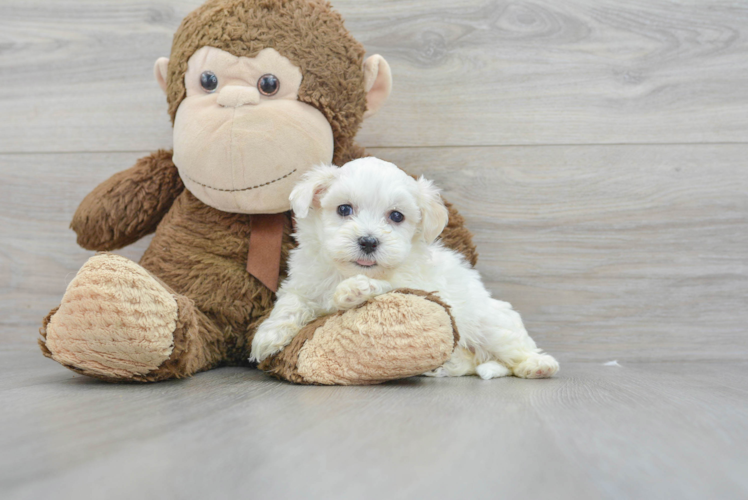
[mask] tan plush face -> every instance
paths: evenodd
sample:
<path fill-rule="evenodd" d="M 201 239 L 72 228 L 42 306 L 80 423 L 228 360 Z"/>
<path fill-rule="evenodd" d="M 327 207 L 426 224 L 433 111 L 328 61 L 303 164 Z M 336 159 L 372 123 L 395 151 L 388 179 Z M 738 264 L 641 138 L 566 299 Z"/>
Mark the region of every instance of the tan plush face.
<path fill-rule="evenodd" d="M 298 100 L 298 90 L 302 80 L 301 70 L 272 48 L 263 49 L 255 58 L 237 57 L 217 48 L 203 46 L 190 58 L 185 78 L 187 95 L 178 108 L 174 126 L 174 160 L 184 184 L 198 199 L 219 210 L 238 213 L 277 213 L 289 210 L 289 195 L 293 186 L 303 173 L 318 164 L 331 162 L 334 149 L 332 129 L 323 114 L 313 107 Z"/>

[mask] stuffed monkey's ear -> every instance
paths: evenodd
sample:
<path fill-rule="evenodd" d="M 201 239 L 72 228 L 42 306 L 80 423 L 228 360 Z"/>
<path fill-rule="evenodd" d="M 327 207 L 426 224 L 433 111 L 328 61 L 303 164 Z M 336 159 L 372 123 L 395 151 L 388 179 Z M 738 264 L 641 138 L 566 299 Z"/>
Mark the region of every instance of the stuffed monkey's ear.
<path fill-rule="evenodd" d="M 167 73 L 168 69 L 169 59 L 164 57 L 160 57 L 156 62 L 154 68 L 154 74 L 157 82 L 163 91 L 166 93 L 167 83 Z"/>
<path fill-rule="evenodd" d="M 373 116 L 378 111 L 390 95 L 392 87 L 392 79 L 390 67 L 384 58 L 380 55 L 372 55 L 365 60 L 364 65 L 364 87 L 367 95 L 366 98 L 367 109 L 364 115 L 364 119 Z"/>
<path fill-rule="evenodd" d="M 423 237 L 427 243 L 431 244 L 438 238 L 448 223 L 448 211 L 440 195 L 440 191 L 432 182 L 422 177 L 417 180 L 418 188 L 418 204 L 421 211 L 421 225 Z"/>
<path fill-rule="evenodd" d="M 304 175 L 302 179 L 293 189 L 289 197 L 290 203 L 295 216 L 300 219 L 307 217 L 310 208 L 314 206 L 319 206 L 319 201 L 321 197 L 337 177 L 339 168 L 332 165 L 320 165 L 311 170 Z"/>

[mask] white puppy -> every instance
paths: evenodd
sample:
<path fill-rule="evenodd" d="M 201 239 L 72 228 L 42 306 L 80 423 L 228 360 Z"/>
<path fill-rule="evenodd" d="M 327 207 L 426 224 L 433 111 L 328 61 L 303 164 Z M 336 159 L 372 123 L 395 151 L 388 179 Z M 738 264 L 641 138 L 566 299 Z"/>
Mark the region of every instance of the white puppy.
<path fill-rule="evenodd" d="M 398 288 L 410 288 L 436 292 L 450 307 L 460 334 L 459 343 L 451 359 L 442 367 L 428 374 L 435 376 L 458 376 L 476 373 L 484 379 L 513 375 L 525 378 L 550 377 L 559 370 L 555 358 L 541 352 L 528 334 L 519 315 L 508 303 L 493 299 L 483 285 L 479 273 L 468 265 L 461 255 L 435 242 L 447 223 L 448 214 L 437 188 L 423 177 L 416 181 L 394 165 L 372 157 L 351 161 L 343 167 L 321 166 L 310 171 L 290 194 L 290 201 L 296 217 L 296 239 L 299 246 L 291 252 L 288 277 L 279 289 L 275 306 L 267 320 L 259 326 L 252 344 L 252 359 L 260 361 L 284 348 L 305 325 L 322 315 L 354 307 L 373 297 Z"/>

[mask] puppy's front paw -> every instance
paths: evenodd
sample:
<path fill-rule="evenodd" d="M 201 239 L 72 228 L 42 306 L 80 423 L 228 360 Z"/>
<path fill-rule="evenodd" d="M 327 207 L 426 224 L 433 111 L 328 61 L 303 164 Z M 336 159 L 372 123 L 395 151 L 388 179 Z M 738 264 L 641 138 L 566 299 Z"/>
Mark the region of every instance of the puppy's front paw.
<path fill-rule="evenodd" d="M 551 356 L 547 354 L 534 354 L 513 368 L 514 375 L 521 378 L 546 378 L 551 377 L 559 371 L 559 363 Z"/>
<path fill-rule="evenodd" d="M 333 296 L 333 301 L 336 307 L 341 310 L 346 310 L 357 306 L 378 295 L 391 291 L 392 287 L 388 283 L 378 280 L 373 280 L 363 275 L 357 275 L 343 281 L 337 286 Z"/>
<path fill-rule="evenodd" d="M 264 328 L 261 326 L 256 333 L 252 342 L 250 361 L 255 361 L 260 362 L 279 351 L 289 344 L 298 332 L 299 328 L 295 328 L 288 326 L 276 329 L 268 327 Z"/>

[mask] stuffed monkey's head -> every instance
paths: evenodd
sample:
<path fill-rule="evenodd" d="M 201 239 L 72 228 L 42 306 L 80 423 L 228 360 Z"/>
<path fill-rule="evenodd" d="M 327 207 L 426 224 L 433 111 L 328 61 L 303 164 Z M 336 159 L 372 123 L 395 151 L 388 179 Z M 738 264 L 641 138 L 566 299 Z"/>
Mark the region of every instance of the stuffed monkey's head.
<path fill-rule="evenodd" d="M 166 93 L 174 126 L 174 162 L 186 187 L 201 201 L 220 210 L 239 213 L 278 213 L 290 209 L 288 198 L 293 186 L 305 171 L 321 163 L 342 164 L 362 154 L 362 150 L 352 141 L 364 117 L 375 113 L 387 98 L 391 88 L 390 70 L 385 60 L 376 55 L 363 60 L 364 50 L 345 28 L 341 17 L 323 0 L 210 0 L 186 17 L 175 35 L 170 59 L 160 58 L 155 67 L 156 78 Z"/>

